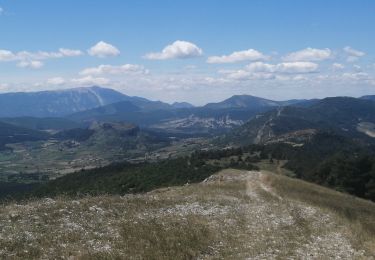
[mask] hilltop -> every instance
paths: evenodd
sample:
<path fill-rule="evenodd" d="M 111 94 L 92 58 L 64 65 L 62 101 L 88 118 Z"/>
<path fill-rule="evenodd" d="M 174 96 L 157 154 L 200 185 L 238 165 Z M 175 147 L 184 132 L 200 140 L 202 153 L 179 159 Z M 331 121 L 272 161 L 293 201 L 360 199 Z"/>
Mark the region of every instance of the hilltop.
<path fill-rule="evenodd" d="M 0 210 L 0 223 L 3 231 L 0 237 L 0 258 L 32 259 L 49 258 L 111 259 L 116 258 L 139 259 L 181 259 L 192 258 L 205 259 L 228 258 L 242 259 L 246 258 L 261 259 L 294 257 L 295 258 L 339 258 L 343 259 L 370 258 L 375 254 L 375 222 L 375 204 L 370 202 L 301 181 L 268 172 L 224 170 L 200 183 L 176 187 L 165 188 L 138 195 L 85 197 L 78 199 L 62 197 L 26 201 L 19 203 L 6 203 Z"/>

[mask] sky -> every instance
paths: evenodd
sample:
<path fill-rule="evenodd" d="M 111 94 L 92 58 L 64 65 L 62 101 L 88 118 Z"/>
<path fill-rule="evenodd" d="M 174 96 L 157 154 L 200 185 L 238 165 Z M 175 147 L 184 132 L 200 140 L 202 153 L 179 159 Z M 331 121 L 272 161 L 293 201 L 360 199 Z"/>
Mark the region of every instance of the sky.
<path fill-rule="evenodd" d="M 248 94 L 276 100 L 319 98 L 331 96 L 360 96 L 375 93 L 375 1 L 366 0 L 298 0 L 154 0 L 63 0 L 55 1 L 33 0 L 0 0 L 0 92 L 53 90 L 96 85 L 115 89 L 124 93 L 167 102 L 185 101 L 198 105 L 223 100 L 233 95 Z"/>

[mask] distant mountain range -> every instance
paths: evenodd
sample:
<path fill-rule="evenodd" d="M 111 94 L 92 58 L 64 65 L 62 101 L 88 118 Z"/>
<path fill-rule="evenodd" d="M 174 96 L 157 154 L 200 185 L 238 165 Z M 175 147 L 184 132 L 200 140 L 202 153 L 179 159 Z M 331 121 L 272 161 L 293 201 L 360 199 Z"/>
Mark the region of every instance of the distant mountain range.
<path fill-rule="evenodd" d="M 128 101 L 120 102 L 80 112 L 67 116 L 67 119 L 83 123 L 90 123 L 94 121 L 124 121 L 133 123 L 144 127 L 158 129 L 163 131 L 176 132 L 189 132 L 193 133 L 200 132 L 213 132 L 222 131 L 242 124 L 257 114 L 273 108 L 273 106 L 265 107 L 244 107 L 240 108 L 234 107 L 221 108 L 199 107 L 170 108 L 146 109 L 139 107 L 133 103 Z"/>
<path fill-rule="evenodd" d="M 216 109 L 237 108 L 252 108 L 257 109 L 261 107 L 273 107 L 278 106 L 281 104 L 278 102 L 248 95 L 235 95 L 221 102 L 215 103 L 209 103 L 203 107 L 206 107 L 204 108 Z"/>
<path fill-rule="evenodd" d="M 172 105 L 173 108 L 192 108 L 195 106 L 187 102 L 174 102 Z"/>
<path fill-rule="evenodd" d="M 88 110 L 113 104 L 119 102 L 127 101 L 136 106 L 143 111 L 165 110 L 186 109 L 193 109 L 194 106 L 186 102 L 176 102 L 171 105 L 160 101 L 153 101 L 140 97 L 131 97 L 111 89 L 94 86 L 87 88 L 77 88 L 62 90 L 34 92 L 21 92 L 0 94 L 0 117 L 60 117 Z M 205 109 L 243 109 L 260 110 L 264 108 L 286 105 L 302 102 L 304 100 L 294 100 L 279 102 L 247 95 L 237 95 L 221 102 L 208 104 L 202 107 Z"/>
<path fill-rule="evenodd" d="M 276 101 L 248 95 L 235 95 L 221 102 L 211 103 L 197 108 L 186 102 L 176 102 L 171 105 L 160 101 L 153 101 L 140 97 L 131 97 L 111 89 L 96 87 L 49 91 L 22 93 L 12 93 L 0 94 L 0 121 L 22 127 L 38 130 L 46 130 L 50 129 L 61 130 L 91 125 L 93 121 L 114 122 L 119 121 L 132 123 L 144 127 L 173 132 L 208 133 L 216 133 L 230 130 L 243 124 L 257 115 L 269 111 L 290 106 L 299 108 L 300 113 L 305 113 L 304 109 L 320 104 L 320 100 L 316 99 L 307 100 L 301 99 L 282 101 Z M 374 100 L 375 96 L 363 96 L 361 100 Z"/>
<path fill-rule="evenodd" d="M 83 111 L 67 116 L 68 120 L 73 120 L 78 122 L 109 121 L 126 121 L 146 127 L 172 132 L 181 132 L 202 133 L 226 131 L 234 127 L 241 125 L 257 114 L 263 112 L 279 107 L 293 104 L 298 105 L 306 104 L 313 101 L 307 100 L 274 101 L 247 95 L 238 95 L 217 103 L 210 103 L 201 107 L 195 107 L 187 102 L 174 103 L 171 105 L 158 101 L 141 100 L 133 98 L 104 106 Z"/>
<path fill-rule="evenodd" d="M 215 103 L 209 103 L 203 107 L 207 108 L 216 109 L 235 108 L 239 108 L 258 109 L 263 108 L 283 106 L 290 105 L 307 102 L 309 100 L 301 100 L 297 99 L 284 101 L 275 101 L 257 97 L 249 95 L 235 95 L 221 102 Z"/>
<path fill-rule="evenodd" d="M 361 99 L 374 100 L 375 100 L 375 95 L 365 95 L 367 96 L 362 96 Z"/>

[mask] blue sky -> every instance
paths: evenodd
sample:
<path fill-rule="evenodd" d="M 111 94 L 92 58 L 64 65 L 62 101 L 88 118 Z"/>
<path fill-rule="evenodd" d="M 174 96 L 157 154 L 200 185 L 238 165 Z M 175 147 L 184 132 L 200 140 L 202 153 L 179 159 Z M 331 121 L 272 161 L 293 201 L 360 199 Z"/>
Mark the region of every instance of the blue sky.
<path fill-rule="evenodd" d="M 187 101 L 197 104 L 221 100 L 235 94 L 250 94 L 279 100 L 294 98 L 310 98 L 341 95 L 358 96 L 366 94 L 375 94 L 375 14 L 375 1 L 325 1 L 217 0 L 163 1 L 147 0 L 128 1 L 112 0 L 50 1 L 0 0 L 0 92 L 33 91 L 95 85 L 107 86 L 131 95 L 137 95 L 169 102 L 176 101 Z"/>

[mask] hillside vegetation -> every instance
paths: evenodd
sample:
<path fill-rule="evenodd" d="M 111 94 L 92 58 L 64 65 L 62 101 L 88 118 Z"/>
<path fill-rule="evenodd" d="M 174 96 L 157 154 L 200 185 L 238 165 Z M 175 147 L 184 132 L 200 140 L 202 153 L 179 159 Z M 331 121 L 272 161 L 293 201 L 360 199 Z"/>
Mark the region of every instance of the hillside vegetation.
<path fill-rule="evenodd" d="M 6 123 L 34 130 L 64 130 L 82 127 L 82 125 L 78 123 L 64 118 L 52 117 L 41 118 L 33 117 L 14 117 L 12 118 L 0 118 L 0 121 Z"/>
<path fill-rule="evenodd" d="M 9 124 L 2 122 L 0 122 L 0 150 L 8 149 L 4 146 L 10 143 L 15 143 L 31 141 L 46 140 L 50 136 L 46 133 L 39 131 L 21 127 Z"/>
<path fill-rule="evenodd" d="M 190 182 L 200 182 L 220 169 L 220 167 L 208 165 L 203 165 L 202 161 L 192 161 L 186 158 L 175 159 L 167 160 L 156 163 L 146 163 L 134 165 L 126 163 L 122 164 L 114 164 L 106 167 L 69 174 L 60 178 L 51 181 L 41 186 L 34 191 L 32 195 L 41 196 L 71 195 L 88 194 L 92 195 L 105 194 L 121 194 L 145 192 L 157 188 L 178 185 L 183 185 Z"/>
<path fill-rule="evenodd" d="M 0 239 L 0 258 L 11 259 L 52 259 L 59 258 L 82 259 L 243 259 L 270 259 L 274 258 L 319 259 L 329 258 L 352 259 L 371 259 L 375 253 L 375 204 L 301 181 L 266 172 L 226 170 L 210 177 L 201 183 L 178 187 L 170 187 L 139 195 L 84 197 L 76 200 L 64 197 L 25 201 L 21 203 L 5 203 L 0 210 L 0 224 L 2 228 Z"/>
<path fill-rule="evenodd" d="M 284 167 L 294 172 L 296 177 L 323 185 L 331 188 L 375 201 L 375 150 L 373 146 L 361 146 L 347 138 L 330 133 L 320 132 L 315 135 L 301 146 L 292 146 L 288 144 L 282 143 L 271 144 L 263 146 L 262 151 L 263 157 L 273 158 L 273 160 L 288 160 Z"/>
<path fill-rule="evenodd" d="M 345 97 L 336 97 L 332 98 L 327 98 L 316 102 L 307 107 L 301 106 L 291 106 L 281 107 L 259 115 L 252 119 L 242 126 L 234 130 L 218 139 L 221 143 L 228 144 L 241 145 L 259 143 L 266 143 L 284 135 L 301 130 L 312 129 L 326 131 L 333 131 L 337 134 L 351 138 L 360 140 L 366 143 L 374 143 L 374 138 L 372 138 L 362 131 L 358 131 L 358 125 L 365 123 L 375 123 L 375 102 L 371 100 L 360 99 Z"/>

